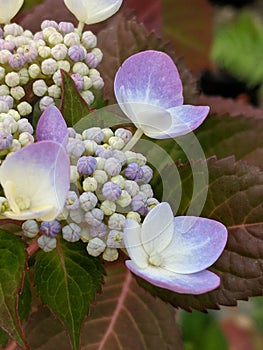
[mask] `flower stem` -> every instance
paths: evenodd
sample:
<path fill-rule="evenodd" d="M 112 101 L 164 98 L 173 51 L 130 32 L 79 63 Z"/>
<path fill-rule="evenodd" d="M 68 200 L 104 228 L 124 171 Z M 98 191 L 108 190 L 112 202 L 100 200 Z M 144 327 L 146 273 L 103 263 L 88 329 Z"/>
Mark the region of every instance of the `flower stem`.
<path fill-rule="evenodd" d="M 131 139 L 126 145 L 123 149 L 124 152 L 127 151 L 131 150 L 140 139 L 141 138 L 143 134 L 143 130 L 139 128 L 138 128 L 135 133 Z"/>
<path fill-rule="evenodd" d="M 80 36 L 84 28 L 85 24 L 86 23 L 80 22 L 79 23 L 77 28 L 77 32 L 79 33 Z"/>
<path fill-rule="evenodd" d="M 39 248 L 37 241 L 39 236 L 37 236 L 36 239 L 35 239 L 27 246 L 26 250 L 28 255 L 31 256 L 36 252 Z"/>

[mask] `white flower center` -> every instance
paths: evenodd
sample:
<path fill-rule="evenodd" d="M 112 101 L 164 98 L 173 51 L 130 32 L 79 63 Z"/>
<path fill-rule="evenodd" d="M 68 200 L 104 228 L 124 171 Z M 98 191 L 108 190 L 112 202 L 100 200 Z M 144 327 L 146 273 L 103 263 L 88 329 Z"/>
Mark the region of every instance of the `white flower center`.
<path fill-rule="evenodd" d="M 162 258 L 160 254 L 158 253 L 154 253 L 156 252 L 152 253 L 149 257 L 148 261 L 150 265 L 156 266 L 160 266 L 162 262 Z"/>
<path fill-rule="evenodd" d="M 20 210 L 26 210 L 30 208 L 31 202 L 30 198 L 26 196 L 19 196 L 15 198 L 16 203 Z"/>
<path fill-rule="evenodd" d="M 16 188 L 14 183 L 10 181 L 7 181 L 4 186 L 4 191 L 10 208 L 14 213 L 19 214 L 21 210 L 26 210 L 30 208 L 31 204 L 31 200 L 28 196 L 24 195 L 17 195 L 16 192 Z"/>

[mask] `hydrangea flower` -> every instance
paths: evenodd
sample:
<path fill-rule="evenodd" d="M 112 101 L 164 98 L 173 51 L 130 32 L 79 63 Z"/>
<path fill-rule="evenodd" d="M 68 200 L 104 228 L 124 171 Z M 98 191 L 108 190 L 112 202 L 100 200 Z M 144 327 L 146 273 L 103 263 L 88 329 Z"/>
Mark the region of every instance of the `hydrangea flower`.
<path fill-rule="evenodd" d="M 195 106 L 183 104 L 182 83 L 177 69 L 173 61 L 167 54 L 158 51 L 148 50 L 129 57 L 118 70 L 116 74 L 114 84 L 115 96 L 120 107 L 130 120 L 134 123 L 137 128 L 142 130 L 144 134 L 152 138 L 161 139 L 180 136 L 188 133 L 197 128 L 205 119 L 209 111 L 209 106 Z"/>
<path fill-rule="evenodd" d="M 48 106 L 42 114 L 38 122 L 36 130 L 36 137 L 37 141 L 52 140 L 62 144 L 66 147 L 68 140 L 68 134 L 67 125 L 59 109 L 55 106 Z"/>
<path fill-rule="evenodd" d="M 174 217 L 171 209 L 168 203 L 161 203 L 150 211 L 141 225 L 134 220 L 130 219 L 126 220 L 124 232 L 124 240 L 126 248 L 131 259 L 126 261 L 126 266 L 135 274 L 153 284 L 159 287 L 171 290 L 180 293 L 197 294 L 201 294 L 217 288 L 220 283 L 220 278 L 211 271 L 205 270 L 216 261 L 221 254 L 225 246 L 227 239 L 227 231 L 224 225 L 216 221 L 204 218 L 185 216 Z"/>
<path fill-rule="evenodd" d="M 40 219 L 44 221 L 53 221 L 63 209 L 69 189 L 70 175 L 70 168 L 69 159 L 62 145 L 53 141 L 41 141 L 25 147 L 14 153 L 9 155 L 3 162 L 0 168 L 0 182 L 2 186 L 9 205 L 9 209 L 3 213 L 6 217 L 17 220 Z"/>
<path fill-rule="evenodd" d="M 24 0 L 7 0 L 9 1 L 4 0 L 0 0 L 0 23 L 2 24 L 6 24 L 10 22 L 10 21 L 17 13 L 22 6 L 24 2 Z"/>
<path fill-rule="evenodd" d="M 88 0 L 90 1 L 84 0 L 64 0 L 66 6 L 75 16 L 80 22 L 87 24 L 91 24 L 98 23 L 105 20 L 110 17 L 118 11 L 122 3 L 122 0 Z"/>

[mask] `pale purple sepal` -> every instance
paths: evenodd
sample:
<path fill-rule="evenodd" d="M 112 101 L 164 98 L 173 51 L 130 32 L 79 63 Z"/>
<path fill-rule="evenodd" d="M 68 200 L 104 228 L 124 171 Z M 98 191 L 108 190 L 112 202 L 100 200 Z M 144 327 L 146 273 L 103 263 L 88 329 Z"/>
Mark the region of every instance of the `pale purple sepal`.
<path fill-rule="evenodd" d="M 196 295 L 205 293 L 215 289 L 220 285 L 220 279 L 217 275 L 210 271 L 206 270 L 197 273 L 189 274 L 180 274 L 171 272 L 163 269 L 161 275 L 159 271 L 156 267 L 149 266 L 144 269 L 138 268 L 136 264 L 132 260 L 128 260 L 125 262 L 129 270 L 138 276 L 155 285 L 158 287 L 164 288 L 176 292 L 186 294 L 191 294 Z"/>
<path fill-rule="evenodd" d="M 115 95 L 119 104 L 136 102 L 137 103 L 148 104 L 166 109 L 183 104 L 182 85 L 181 80 L 177 69 L 171 58 L 163 52 L 151 50 L 147 50 L 133 55 L 126 60 L 116 73 L 114 84 Z"/>
<path fill-rule="evenodd" d="M 68 192 L 70 183 L 70 165 L 69 158 L 63 146 L 57 142 L 51 141 L 42 141 L 29 145 L 10 155 L 4 160 L 0 168 L 0 181 L 10 206 L 10 210 L 3 214 L 15 220 L 21 220 L 39 218 L 45 221 L 52 221 L 61 212 L 64 206 Z M 24 198 L 28 200 L 30 204 L 29 208 L 19 210 L 16 202 L 18 198 Z"/>
<path fill-rule="evenodd" d="M 36 129 L 36 137 L 37 141 L 52 140 L 62 144 L 65 147 L 68 141 L 68 132 L 66 123 L 61 113 L 57 107 L 53 106 L 48 106 L 42 114 L 38 122 Z"/>
<path fill-rule="evenodd" d="M 213 264 L 220 256 L 226 244 L 228 235 L 226 227 L 222 224 L 214 220 L 198 217 L 184 216 L 174 217 L 174 233 L 173 240 L 165 250 L 164 259 L 162 266 L 164 268 L 179 273 L 194 273 L 205 269 Z"/>

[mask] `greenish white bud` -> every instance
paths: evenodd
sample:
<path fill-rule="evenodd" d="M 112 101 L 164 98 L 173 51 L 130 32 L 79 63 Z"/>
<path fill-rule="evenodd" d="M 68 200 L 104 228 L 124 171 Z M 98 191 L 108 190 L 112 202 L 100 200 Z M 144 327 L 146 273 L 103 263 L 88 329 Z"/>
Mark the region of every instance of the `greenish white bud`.
<path fill-rule="evenodd" d="M 32 114 L 32 107 L 28 102 L 24 101 L 22 102 L 17 105 L 17 109 L 20 115 L 22 116 L 26 116 L 30 114 L 31 112 Z"/>
<path fill-rule="evenodd" d="M 114 212 L 115 214 L 116 208 L 116 204 L 114 202 L 107 200 L 106 200 L 102 202 L 100 208 L 104 213 L 107 216 L 109 216 L 113 214 Z"/>
<path fill-rule="evenodd" d="M 11 35 L 14 36 L 18 36 L 23 34 L 23 28 L 19 25 L 15 23 L 9 23 L 11 24 L 7 24 L 4 26 L 4 30 L 5 36 Z"/>
<path fill-rule="evenodd" d="M 83 90 L 87 90 L 91 88 L 92 86 L 92 80 L 87 76 L 82 77 L 84 78 L 84 81 Z"/>
<path fill-rule="evenodd" d="M 7 113 L 9 111 L 9 107 L 7 103 L 8 102 L 2 101 L 0 101 L 0 113 Z"/>
<path fill-rule="evenodd" d="M 42 32 L 45 39 L 48 40 L 48 38 L 49 38 L 51 34 L 57 33 L 57 32 L 56 28 L 50 26 L 45 28 L 44 28 Z"/>
<path fill-rule="evenodd" d="M 80 228 L 77 224 L 73 223 L 70 223 L 70 224 L 63 227 L 62 230 L 62 234 L 64 239 L 70 242 L 74 242 L 79 241 L 80 237 L 80 233 L 81 229 Z"/>
<path fill-rule="evenodd" d="M 57 62 L 59 60 L 64 60 L 66 58 L 68 49 L 67 49 L 66 45 L 60 43 L 60 44 L 55 45 L 51 50 L 51 54 L 55 60 L 56 58 Z"/>
<path fill-rule="evenodd" d="M 53 75 L 57 70 L 57 63 L 54 59 L 50 58 L 45 60 L 44 60 L 41 65 L 41 70 L 43 74 L 48 75 Z"/>
<path fill-rule="evenodd" d="M 56 238 L 52 238 L 45 235 L 41 235 L 43 236 L 39 237 L 38 241 L 37 241 L 40 248 L 46 252 L 49 252 L 56 248 Z"/>
<path fill-rule="evenodd" d="M 83 182 L 82 186 L 84 191 L 88 192 L 92 192 L 96 191 L 98 185 L 96 179 L 92 177 L 87 177 Z"/>
<path fill-rule="evenodd" d="M 82 98 L 86 101 L 87 104 L 92 104 L 94 101 L 94 96 L 92 92 L 88 90 L 84 91 L 82 91 L 81 94 Z"/>
<path fill-rule="evenodd" d="M 3 79 L 5 76 L 5 68 L 4 67 L 0 67 L 0 79 Z"/>
<path fill-rule="evenodd" d="M 13 109 L 10 109 L 8 113 L 12 116 L 15 121 L 21 120 L 20 119 L 20 114 L 18 113 L 19 112 Z"/>
<path fill-rule="evenodd" d="M 100 72 L 96 69 L 95 68 L 91 68 L 89 71 L 89 75 L 90 77 L 95 76 L 100 76 Z"/>
<path fill-rule="evenodd" d="M 98 170 L 96 169 L 93 174 L 93 176 L 96 180 L 98 184 L 104 184 L 106 181 L 107 183 L 108 177 L 107 173 L 103 170 Z"/>
<path fill-rule="evenodd" d="M 0 197 L 0 211 L 1 213 L 5 212 L 8 208 L 8 203 L 6 198 L 4 197 Z"/>
<path fill-rule="evenodd" d="M 15 86 L 17 87 L 12 87 L 10 91 L 11 95 L 14 99 L 19 101 L 20 100 L 25 96 L 25 93 L 26 95 L 24 88 L 20 86 Z"/>
<path fill-rule="evenodd" d="M 14 152 L 18 151 L 22 147 L 20 142 L 18 141 L 20 140 L 14 139 L 13 138 L 12 144 L 10 148 L 10 152 Z"/>
<path fill-rule="evenodd" d="M 97 164 L 96 166 L 96 170 L 104 170 L 105 163 L 106 159 L 101 157 L 96 157 Z"/>
<path fill-rule="evenodd" d="M 80 224 L 83 222 L 84 218 L 84 214 L 85 214 L 84 210 L 83 210 L 80 208 L 79 208 L 75 210 L 70 210 L 69 213 L 70 218 L 75 222 L 75 223 Z"/>
<path fill-rule="evenodd" d="M 8 63 L 9 57 L 12 55 L 10 51 L 3 49 L 5 50 L 0 50 L 0 64 L 4 64 L 3 65 L 7 63 Z"/>
<path fill-rule="evenodd" d="M 60 221 L 67 220 L 67 219 L 69 215 L 69 210 L 67 208 L 63 208 L 63 209 L 60 213 L 56 218 L 56 220 Z"/>
<path fill-rule="evenodd" d="M 80 238 L 84 243 L 87 243 L 92 237 L 90 235 L 90 231 L 88 227 L 81 227 Z"/>
<path fill-rule="evenodd" d="M 64 60 L 59 60 L 58 62 L 57 60 L 58 70 L 60 74 L 60 71 L 59 70 L 62 69 L 67 72 L 69 72 L 71 68 L 70 63 L 68 61 Z M 53 79 L 54 81 L 54 77 L 53 75 Z M 54 76 L 56 73 L 55 71 Z"/>
<path fill-rule="evenodd" d="M 31 134 L 27 132 L 24 132 L 19 135 L 19 139 L 18 139 L 22 147 L 29 145 L 33 143 L 34 143 L 34 138 Z"/>
<path fill-rule="evenodd" d="M 95 48 L 91 50 L 91 51 L 97 58 L 99 62 L 101 62 L 103 57 L 103 55 L 102 51 L 98 48 Z"/>
<path fill-rule="evenodd" d="M 103 88 L 104 86 L 104 82 L 102 78 L 100 76 L 96 75 L 90 75 L 91 81 L 92 79 L 92 84 L 94 89 L 99 90 Z"/>
<path fill-rule="evenodd" d="M 36 96 L 41 97 L 45 95 L 47 91 L 48 87 L 45 81 L 46 80 L 41 79 L 39 80 L 37 80 L 33 83 L 32 88 L 33 92 Z"/>
<path fill-rule="evenodd" d="M 59 32 L 55 32 L 51 34 L 48 38 L 48 40 L 49 44 L 54 45 L 55 45 L 59 44 L 63 42 L 63 37 Z"/>
<path fill-rule="evenodd" d="M 134 163 L 136 163 L 137 159 L 137 154 L 134 152 L 130 151 L 126 151 L 125 153 L 126 159 L 127 164 Z"/>
<path fill-rule="evenodd" d="M 100 239 L 101 238 L 95 237 L 89 241 L 86 249 L 87 249 L 88 254 L 95 257 L 98 256 L 105 250 L 106 246 L 105 242 Z"/>
<path fill-rule="evenodd" d="M 0 96 L 4 96 L 7 95 L 5 96 L 9 95 L 10 91 L 8 86 L 4 84 L 0 85 Z"/>
<path fill-rule="evenodd" d="M 54 98 L 55 99 L 59 99 L 61 96 L 61 88 L 55 84 L 48 87 L 48 94 L 49 96 Z"/>
<path fill-rule="evenodd" d="M 97 44 L 97 37 L 90 31 L 85 31 L 82 35 L 81 42 L 84 47 L 88 49 L 95 48 Z"/>
<path fill-rule="evenodd" d="M 145 165 L 147 161 L 146 157 L 140 153 L 136 153 L 136 163 L 141 166 Z"/>
<path fill-rule="evenodd" d="M 124 187 L 125 189 L 132 197 L 139 193 L 140 189 L 138 184 L 134 181 L 130 180 L 126 180 L 125 183 Z"/>
<path fill-rule="evenodd" d="M 71 183 L 75 183 L 78 182 L 80 176 L 77 170 L 77 166 L 73 165 L 71 165 L 70 168 L 70 181 Z"/>
<path fill-rule="evenodd" d="M 116 199 L 116 203 L 121 207 L 124 208 L 126 207 L 131 203 L 132 199 L 130 195 L 126 190 L 122 190 L 121 194 L 117 200 Z"/>
<path fill-rule="evenodd" d="M 19 76 L 19 80 L 20 78 L 19 83 L 21 85 L 26 85 L 29 81 L 29 75 L 28 70 L 27 68 L 23 68 L 18 72 Z"/>
<path fill-rule="evenodd" d="M 141 221 L 141 217 L 139 213 L 132 211 L 130 211 L 126 216 L 127 219 L 132 219 L 138 222 L 139 224 Z"/>
<path fill-rule="evenodd" d="M 40 110 L 43 111 L 50 106 L 54 106 L 55 104 L 55 102 L 53 98 L 49 96 L 45 96 L 42 98 L 41 99 L 39 103 Z"/>
<path fill-rule="evenodd" d="M 93 140 L 84 140 L 83 143 L 84 141 L 85 149 L 85 154 L 88 155 L 94 155 L 98 146 L 98 144 Z"/>
<path fill-rule="evenodd" d="M 122 189 L 124 189 L 126 179 L 125 181 L 125 178 L 121 175 L 118 175 L 111 177 L 111 181 L 115 183 Z"/>
<path fill-rule="evenodd" d="M 115 248 L 111 248 L 107 247 L 104 251 L 102 257 L 102 258 L 106 261 L 112 262 L 117 260 L 119 255 L 118 250 Z"/>
<path fill-rule="evenodd" d="M 38 223 L 34 220 L 26 220 L 22 225 L 22 227 L 23 235 L 29 238 L 34 238 L 39 232 L 39 227 Z"/>
<path fill-rule="evenodd" d="M 74 32 L 73 32 L 66 34 L 64 37 L 64 41 L 65 45 L 69 47 L 75 45 L 79 45 L 80 43 L 80 38 L 78 34 Z"/>
<path fill-rule="evenodd" d="M 19 74 L 15 72 L 12 72 L 8 73 L 5 77 L 5 83 L 10 87 L 14 87 L 18 85 L 19 85 L 20 79 Z"/>
<path fill-rule="evenodd" d="M 121 150 L 125 145 L 125 143 L 123 139 L 119 137 L 115 136 L 112 136 L 108 141 L 110 146 L 114 149 Z"/>
<path fill-rule="evenodd" d="M 46 46 L 39 46 L 38 49 L 38 53 L 41 58 L 46 59 L 50 57 L 51 55 L 51 48 L 45 45 Z"/>
<path fill-rule="evenodd" d="M 113 136 L 114 136 L 114 135 L 113 131 L 109 128 L 103 128 L 102 131 L 104 135 L 103 142 L 107 143 L 109 139 Z"/>
<path fill-rule="evenodd" d="M 73 73 L 78 73 L 84 76 L 88 75 L 89 71 L 89 67 L 84 63 L 82 62 L 78 62 L 74 64 L 72 69 Z"/>
<path fill-rule="evenodd" d="M 153 191 L 151 185 L 147 184 L 144 184 L 140 186 L 140 191 L 141 191 L 146 194 L 147 199 L 153 197 Z"/>
<path fill-rule="evenodd" d="M 119 230 L 123 230 L 125 221 L 126 219 L 124 215 L 117 213 L 113 213 L 109 218 L 108 222 L 108 226 L 110 229 Z"/>
<path fill-rule="evenodd" d="M 38 78 L 41 73 L 41 69 L 39 65 L 35 64 L 31 64 L 28 69 L 29 76 L 33 79 L 34 79 Z"/>

